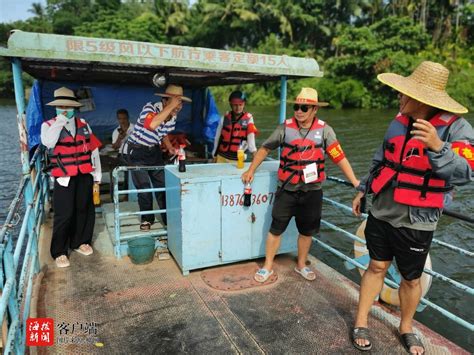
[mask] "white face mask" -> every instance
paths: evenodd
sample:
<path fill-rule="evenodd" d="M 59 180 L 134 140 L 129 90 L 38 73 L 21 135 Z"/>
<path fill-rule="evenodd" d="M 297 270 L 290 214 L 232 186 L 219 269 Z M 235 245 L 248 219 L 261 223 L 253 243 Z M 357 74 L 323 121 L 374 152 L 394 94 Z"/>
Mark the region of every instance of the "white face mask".
<path fill-rule="evenodd" d="M 74 108 L 66 109 L 62 109 L 56 108 L 56 115 L 59 115 L 65 113 L 64 116 L 65 116 L 69 119 L 73 118 L 75 113 L 75 109 Z"/>

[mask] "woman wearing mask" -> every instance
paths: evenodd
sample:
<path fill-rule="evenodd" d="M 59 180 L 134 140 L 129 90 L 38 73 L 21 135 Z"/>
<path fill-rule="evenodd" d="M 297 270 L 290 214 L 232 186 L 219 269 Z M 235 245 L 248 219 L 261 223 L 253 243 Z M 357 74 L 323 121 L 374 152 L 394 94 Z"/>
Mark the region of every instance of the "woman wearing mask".
<path fill-rule="evenodd" d="M 54 180 L 53 204 L 54 214 L 53 232 L 50 252 L 58 267 L 66 267 L 70 265 L 68 257 L 69 248 L 83 255 L 91 255 L 93 251 L 91 245 L 95 219 L 95 211 L 93 201 L 93 188 L 98 190 L 101 177 L 101 167 L 98 149 L 101 145 L 84 119 L 77 117 L 75 109 L 81 106 L 71 89 L 63 87 L 54 91 L 55 100 L 47 104 L 56 108 L 56 116 L 41 125 L 41 143 L 47 147 L 50 160 L 50 173 Z"/>

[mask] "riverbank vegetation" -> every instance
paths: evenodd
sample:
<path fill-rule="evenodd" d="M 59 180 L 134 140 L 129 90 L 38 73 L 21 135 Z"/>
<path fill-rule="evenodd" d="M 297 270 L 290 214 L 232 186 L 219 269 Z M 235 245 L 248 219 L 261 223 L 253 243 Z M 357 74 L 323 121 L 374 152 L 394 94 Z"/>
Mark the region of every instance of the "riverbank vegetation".
<path fill-rule="evenodd" d="M 325 74 L 324 78 L 289 83 L 288 96 L 293 97 L 302 85 L 312 86 L 318 89 L 322 100 L 328 101 L 335 107 L 375 108 L 395 105 L 395 96 L 375 79 L 377 74 L 391 71 L 406 75 L 422 60 L 433 60 L 445 65 L 450 69 L 452 77 L 447 91 L 467 107 L 474 108 L 474 4 L 468 0 L 310 0 L 292 2 L 285 0 L 198 0 L 192 3 L 176 0 L 127 1 L 113 0 L 47 0 L 46 6 L 34 2 L 30 10 L 32 17 L 21 21 L 0 24 L 0 42 L 5 45 L 10 29 L 21 29 L 27 31 L 122 39 L 252 52 L 312 57 L 317 60 Z M 248 92 L 249 102 L 255 104 L 273 104 L 279 100 L 279 87 L 277 83 L 261 85 L 246 84 L 240 88 Z M 0 97 L 12 97 L 12 78 L 6 60 L 0 63 Z M 221 87 L 212 90 L 218 100 L 225 101 L 231 88 Z"/>

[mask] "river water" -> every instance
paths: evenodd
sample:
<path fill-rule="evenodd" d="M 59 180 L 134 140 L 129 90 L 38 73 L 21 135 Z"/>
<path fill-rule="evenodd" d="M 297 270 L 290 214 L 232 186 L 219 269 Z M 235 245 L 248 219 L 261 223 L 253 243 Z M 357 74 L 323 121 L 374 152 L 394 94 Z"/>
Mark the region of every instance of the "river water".
<path fill-rule="evenodd" d="M 364 176 L 369 166 L 373 153 L 380 143 L 388 124 L 395 114 L 396 110 L 335 110 L 327 109 L 319 111 L 319 116 L 333 127 L 342 146 L 357 176 Z M 13 105 L 0 106 L 0 182 L 0 225 L 5 219 L 8 207 L 16 191 L 21 173 L 17 127 L 15 118 L 16 110 Z M 433 245 L 431 255 L 434 270 L 474 288 L 474 263 L 472 259 L 437 245 Z M 472 323 L 474 322 L 473 298 L 441 281 L 433 280 L 432 286 L 426 297 L 430 300 Z M 434 310 L 427 308 L 415 317 L 432 329 L 440 333 L 470 351 L 474 350 L 474 338 L 471 332 L 444 317 Z M 449 217 L 443 216 L 434 237 L 468 250 L 474 250 L 474 226 Z M 278 106 L 269 107 L 247 107 L 253 114 L 260 133 L 256 142 L 260 143 L 271 134 L 278 120 Z M 470 216 L 474 216 L 474 184 L 456 188 L 455 200 L 451 209 Z M 323 218 L 328 221 L 354 233 L 361 221 L 354 217 L 333 207 L 326 205 L 323 211 Z M 359 284 L 360 276 L 356 270 L 348 271 L 344 268 L 342 261 L 319 247 L 313 245 L 312 254 Z M 351 188 L 328 181 L 323 188 L 325 196 L 350 206 L 355 191 Z M 346 254 L 353 256 L 353 244 L 343 236 L 326 228 L 321 228 L 320 239 Z M 328 175 L 344 178 L 339 169 L 331 163 L 327 163 Z M 474 126 L 474 114 L 465 116 Z M 290 107 L 288 113 L 292 113 Z"/>

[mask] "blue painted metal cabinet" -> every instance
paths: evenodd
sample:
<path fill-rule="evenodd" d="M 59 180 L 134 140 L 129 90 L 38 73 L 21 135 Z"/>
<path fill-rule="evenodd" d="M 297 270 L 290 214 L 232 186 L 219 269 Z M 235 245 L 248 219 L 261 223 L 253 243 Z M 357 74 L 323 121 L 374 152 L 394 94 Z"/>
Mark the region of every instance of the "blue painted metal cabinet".
<path fill-rule="evenodd" d="M 243 184 L 239 176 L 249 167 L 248 162 L 244 169 L 237 169 L 233 164 L 214 164 L 188 165 L 186 172 L 180 173 L 175 165 L 166 166 L 165 171 L 168 225 L 168 247 L 171 253 L 185 274 L 194 269 L 257 258 L 265 255 L 265 241 L 271 222 L 271 213 L 276 193 L 278 161 L 262 162 L 256 174 L 252 186 L 252 206 L 243 207 Z M 295 251 L 297 247 L 297 230 L 293 219 L 283 236 L 279 253 Z"/>

